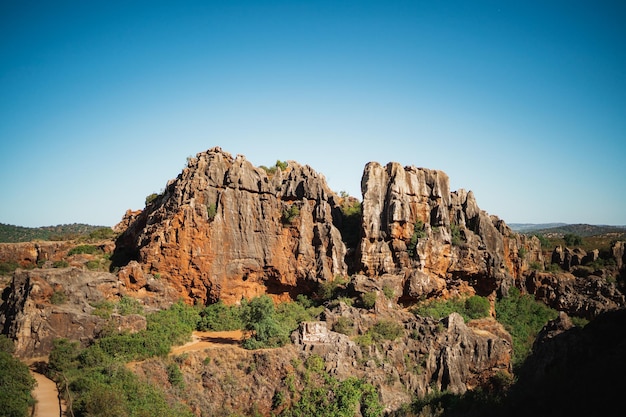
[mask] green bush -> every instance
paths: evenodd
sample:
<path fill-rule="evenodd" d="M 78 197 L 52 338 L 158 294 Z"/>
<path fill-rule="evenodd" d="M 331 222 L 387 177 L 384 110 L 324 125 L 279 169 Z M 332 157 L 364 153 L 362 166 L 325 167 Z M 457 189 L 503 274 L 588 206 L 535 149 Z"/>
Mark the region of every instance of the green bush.
<path fill-rule="evenodd" d="M 333 325 L 333 331 L 344 334 L 350 336 L 354 333 L 355 329 L 354 328 L 354 324 L 353 320 L 346 317 L 339 317 Z"/>
<path fill-rule="evenodd" d="M 101 301 L 97 303 L 91 305 L 95 308 L 91 314 L 106 319 L 110 317 L 115 307 L 114 303 L 104 300 L 106 301 Z"/>
<path fill-rule="evenodd" d="M 289 340 L 289 329 L 281 325 L 277 319 L 275 305 L 271 298 L 264 294 L 263 296 L 252 299 L 245 307 L 242 313 L 245 329 L 252 332 L 252 336 L 244 341 L 243 346 L 247 349 L 253 349 L 284 346 Z"/>
<path fill-rule="evenodd" d="M 373 308 L 375 305 L 377 297 L 377 295 L 376 291 L 372 291 L 372 292 L 362 294 L 361 297 L 361 301 L 364 308 L 369 309 Z"/>
<path fill-rule="evenodd" d="M 107 227 L 102 227 L 104 228 L 99 228 L 89 233 L 88 238 L 92 240 L 106 240 L 114 238 L 116 234 L 111 228 Z"/>
<path fill-rule="evenodd" d="M 159 196 L 159 194 L 155 193 L 153 193 L 145 197 L 145 206 L 147 206 L 156 200 Z"/>
<path fill-rule="evenodd" d="M 58 305 L 64 304 L 67 302 L 67 298 L 64 292 L 62 291 L 56 291 L 51 295 L 50 300 L 51 304 Z"/>
<path fill-rule="evenodd" d="M 557 264 L 556 263 L 552 263 L 547 267 L 545 268 L 546 272 L 554 273 L 558 273 L 563 271 L 562 270 L 561 267 Z"/>
<path fill-rule="evenodd" d="M 168 376 L 168 380 L 172 386 L 183 388 L 184 386 L 184 380 L 183 375 L 177 363 L 172 362 L 167 365 L 166 370 Z"/>
<path fill-rule="evenodd" d="M 566 245 L 570 247 L 573 246 L 579 246 L 583 244 L 583 241 L 581 236 L 575 234 L 569 233 L 568 233 L 564 235 L 563 239 Z"/>
<path fill-rule="evenodd" d="M 18 268 L 19 268 L 19 264 L 17 262 L 13 261 L 4 261 L 0 262 L 0 275 L 8 275 L 12 273 Z"/>
<path fill-rule="evenodd" d="M 537 237 L 540 242 L 541 247 L 545 249 L 549 249 L 553 246 L 552 245 L 549 239 L 547 239 L 544 235 L 538 234 L 533 235 L 536 237 Z"/>
<path fill-rule="evenodd" d="M 490 310 L 490 304 L 487 298 L 475 295 L 470 297 L 465 300 L 465 313 L 469 319 L 477 319 L 489 316 Z"/>
<path fill-rule="evenodd" d="M 368 330 L 371 334 L 374 341 L 388 340 L 392 341 L 403 335 L 404 331 L 403 326 L 398 323 L 394 321 L 388 320 L 381 320 L 376 323 Z"/>
<path fill-rule="evenodd" d="M 148 329 L 132 334 L 124 333 L 103 335 L 87 348 L 81 349 L 77 342 L 73 342 L 63 339 L 54 339 L 49 361 L 49 369 L 51 374 L 61 386 L 63 392 L 71 396 L 69 414 L 79 416 L 150 416 L 188 417 L 192 415 L 187 406 L 168 402 L 163 392 L 158 388 L 140 380 L 125 366 L 124 362 L 131 360 L 138 360 L 157 355 L 166 357 L 172 345 L 187 341 L 199 318 L 197 310 L 180 302 L 175 304 L 168 310 L 161 311 L 148 315 Z M 181 386 L 183 376 L 174 362 L 178 372 L 171 366 L 166 367 L 168 378 L 174 386 Z M 98 308 L 104 311 L 111 312 L 113 304 L 105 301 L 98 304 Z"/>
<path fill-rule="evenodd" d="M 438 300 L 434 299 L 419 304 L 413 308 L 413 313 L 420 316 L 433 318 L 439 320 L 450 315 L 451 313 L 455 312 L 461 315 L 465 321 L 489 316 L 490 306 L 489 302 L 486 298 L 475 295 L 468 298 L 462 298 L 458 297 L 445 300 Z"/>
<path fill-rule="evenodd" d="M 425 227 L 424 222 L 418 219 L 414 225 L 414 231 L 409 242 L 407 249 L 409 256 L 414 257 L 417 255 L 416 248 L 417 248 L 418 240 L 422 238 L 426 237 Z"/>
<path fill-rule="evenodd" d="M 10 417 L 30 417 L 29 408 L 33 406 L 35 402 L 31 394 L 35 386 L 35 381 L 30 374 L 28 367 L 5 350 L 0 350 L 0 415 Z M 3 341 L 1 345 L 7 345 L 2 349 L 9 349 L 9 344 Z M 1 339 L 5 336 L 0 336 Z"/>
<path fill-rule="evenodd" d="M 54 261 L 53 264 L 53 268 L 66 268 L 70 265 L 69 264 L 66 260 L 61 260 L 57 261 Z"/>
<path fill-rule="evenodd" d="M 358 378 L 352 377 L 341 381 L 319 370 L 320 378 L 311 379 L 302 392 L 300 398 L 280 415 L 287 417 L 298 417 L 302 416 L 321 417 L 351 417 L 358 415 L 365 417 L 379 417 L 383 415 L 383 408 L 380 402 L 376 389 L 371 385 Z"/>
<path fill-rule="evenodd" d="M 499 322 L 503 324 L 512 337 L 513 341 L 513 362 L 516 367 L 523 362 L 530 352 L 533 343 L 537 334 L 549 320 L 555 319 L 558 315 L 557 311 L 552 309 L 537 301 L 530 294 L 521 294 L 519 290 L 515 287 L 510 289 L 508 297 L 504 297 L 496 301 L 496 317 Z"/>
<path fill-rule="evenodd" d="M 91 245 L 80 245 L 75 247 L 74 247 L 68 252 L 68 256 L 70 256 L 78 254 L 93 254 L 102 253 L 102 252 L 97 246 Z"/>
<path fill-rule="evenodd" d="M 200 319 L 197 326 L 198 330 L 205 331 L 226 331 L 243 329 L 244 325 L 241 315 L 241 308 L 237 306 L 227 306 L 221 300 L 216 303 L 210 305 L 199 311 Z"/>
<path fill-rule="evenodd" d="M 295 220 L 300 214 L 300 211 L 297 205 L 293 204 L 291 204 L 288 209 L 283 210 L 282 216 L 282 220 L 284 224 L 292 224 Z"/>
<path fill-rule="evenodd" d="M 207 215 L 209 222 L 213 221 L 217 213 L 217 209 L 216 204 L 211 204 L 207 206 Z"/>
<path fill-rule="evenodd" d="M 124 316 L 134 314 L 144 314 L 144 309 L 142 305 L 136 298 L 130 297 L 123 295 L 117 304 L 117 310 L 120 315 Z"/>
<path fill-rule="evenodd" d="M 85 263 L 86 268 L 91 271 L 104 270 L 106 270 L 105 266 L 101 260 L 95 259 L 97 260 L 90 260 Z"/>
<path fill-rule="evenodd" d="M 459 225 L 454 223 L 450 225 L 451 233 L 451 244 L 455 246 L 461 246 L 463 245 L 463 241 L 461 233 L 461 230 Z"/>

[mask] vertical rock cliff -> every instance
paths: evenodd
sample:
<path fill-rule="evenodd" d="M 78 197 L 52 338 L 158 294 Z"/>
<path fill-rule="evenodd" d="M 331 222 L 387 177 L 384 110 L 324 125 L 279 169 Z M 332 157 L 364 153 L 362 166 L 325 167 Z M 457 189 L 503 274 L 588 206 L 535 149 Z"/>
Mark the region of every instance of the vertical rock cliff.
<path fill-rule="evenodd" d="M 118 240 L 115 260 L 119 265 L 135 259 L 143 266 L 144 272 L 155 274 L 173 285 L 184 298 L 204 303 L 214 302 L 220 299 L 227 303 L 233 303 L 265 293 L 271 294 L 277 299 L 285 299 L 313 289 L 317 282 L 333 280 L 336 275 L 345 275 L 347 270 L 344 258 L 346 249 L 340 233 L 333 223 L 333 213 L 338 211 L 336 195 L 330 191 L 323 176 L 308 167 L 290 161 L 284 171 L 278 167 L 273 171 L 255 167 L 242 156 L 233 157 L 219 148 L 214 148 L 189 159 L 188 165 L 176 179 L 169 182 L 164 192 L 131 220 L 128 227 Z M 129 289 L 140 289 L 132 276 L 126 284 Z"/>
<path fill-rule="evenodd" d="M 450 193 L 448 176 L 441 171 L 412 167 L 403 167 L 397 163 L 389 163 L 384 167 L 377 163 L 373 162 L 366 165 L 362 181 L 363 207 L 362 229 L 358 255 L 361 272 L 370 277 L 385 277 L 402 283 L 404 299 L 408 301 L 430 296 L 443 295 L 469 288 L 482 295 L 491 295 L 497 290 L 505 290 L 516 282 L 522 271 L 527 270 L 530 262 L 543 260 L 538 240 L 513 233 L 503 221 L 480 210 L 471 191 L 460 190 Z"/>

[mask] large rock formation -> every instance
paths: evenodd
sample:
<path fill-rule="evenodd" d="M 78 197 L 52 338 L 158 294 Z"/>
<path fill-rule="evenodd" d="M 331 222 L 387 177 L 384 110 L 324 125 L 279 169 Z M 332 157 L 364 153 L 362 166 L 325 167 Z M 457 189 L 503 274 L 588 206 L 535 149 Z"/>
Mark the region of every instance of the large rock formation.
<path fill-rule="evenodd" d="M 238 303 L 243 297 L 248 298 L 267 293 L 278 299 L 286 299 L 299 293 L 312 291 L 317 282 L 333 280 L 336 275 L 345 275 L 347 270 L 344 258 L 346 250 L 339 231 L 333 224 L 333 212 L 338 211 L 335 194 L 330 191 L 323 177 L 310 168 L 291 161 L 283 172 L 279 167 L 273 174 L 254 166 L 242 156 L 233 157 L 219 148 L 214 148 L 190 159 L 188 165 L 176 179 L 168 183 L 166 190 L 138 214 L 118 240 L 115 258 L 120 265 L 131 259 L 137 260 L 148 273 L 157 274 L 175 288 L 184 299 L 205 303 L 221 300 L 227 303 Z"/>
<path fill-rule="evenodd" d="M 474 291 L 482 295 L 489 295 L 500 289 L 506 290 L 527 270 L 530 262 L 543 262 L 539 240 L 513 233 L 503 221 L 480 210 L 471 191 L 450 192 L 448 178 L 445 172 L 413 167 L 403 167 L 397 163 L 390 163 L 385 167 L 373 162 L 366 165 L 362 181 L 363 205 L 362 234 L 358 253 L 362 272 L 369 276 L 393 276 L 404 285 L 403 298 L 408 301 L 430 296 L 443 295 L 472 287 Z"/>
<path fill-rule="evenodd" d="M 15 272 L 10 287 L 6 289 L 3 295 L 3 302 L 0 306 L 0 333 L 7 335 L 15 341 L 16 355 L 20 357 L 30 357 L 45 356 L 52 350 L 52 343 L 55 338 L 66 338 L 88 343 L 106 323 L 105 319 L 91 314 L 95 309 L 93 305 L 120 294 L 120 289 L 116 277 L 110 273 L 85 271 L 73 268 L 63 269 L 29 270 L 19 270 Z M 131 319 L 118 318 L 121 327 L 131 326 L 138 319 L 145 324 L 145 318 L 139 316 Z"/>

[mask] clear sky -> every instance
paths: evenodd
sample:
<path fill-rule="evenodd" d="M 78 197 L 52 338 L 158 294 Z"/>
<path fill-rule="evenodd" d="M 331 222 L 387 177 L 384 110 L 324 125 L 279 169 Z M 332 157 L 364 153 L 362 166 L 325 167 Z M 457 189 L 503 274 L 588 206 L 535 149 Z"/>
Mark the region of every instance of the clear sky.
<path fill-rule="evenodd" d="M 234 155 L 243 153 L 254 165 L 273 165 L 276 160 L 296 160 L 324 174 L 331 188 L 359 197 L 362 169 L 368 161 L 391 162 L 442 170 L 450 176 L 451 188 L 473 190 L 480 208 L 511 223 L 559 222 L 625 225 L 626 217 L 626 3 L 622 0 L 508 1 L 187 1 L 55 1 L 1 0 L 0 13 L 0 223 L 29 226 L 81 223 L 113 226 L 128 209 L 141 209 L 148 194 L 159 191 L 186 166 L 186 158 L 217 145 Z"/>

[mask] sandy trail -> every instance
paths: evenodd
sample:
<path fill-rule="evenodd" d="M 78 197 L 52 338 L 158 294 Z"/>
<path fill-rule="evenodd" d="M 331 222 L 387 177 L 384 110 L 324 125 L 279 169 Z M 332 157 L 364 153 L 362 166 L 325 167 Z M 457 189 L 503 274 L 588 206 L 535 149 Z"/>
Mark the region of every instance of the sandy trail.
<path fill-rule="evenodd" d="M 36 380 L 37 384 L 33 392 L 33 396 L 37 402 L 36 402 L 33 417 L 56 417 L 61 416 L 61 409 L 59 401 L 57 388 L 54 382 L 43 375 L 32 370 L 31 369 L 31 374 Z"/>
<path fill-rule="evenodd" d="M 244 333 L 240 330 L 235 331 L 207 332 L 194 331 L 192 335 L 192 341 L 180 346 L 173 347 L 170 355 L 178 355 L 182 353 L 196 351 L 204 350 L 204 349 L 218 345 L 231 345 L 238 348 L 244 337 Z"/>

